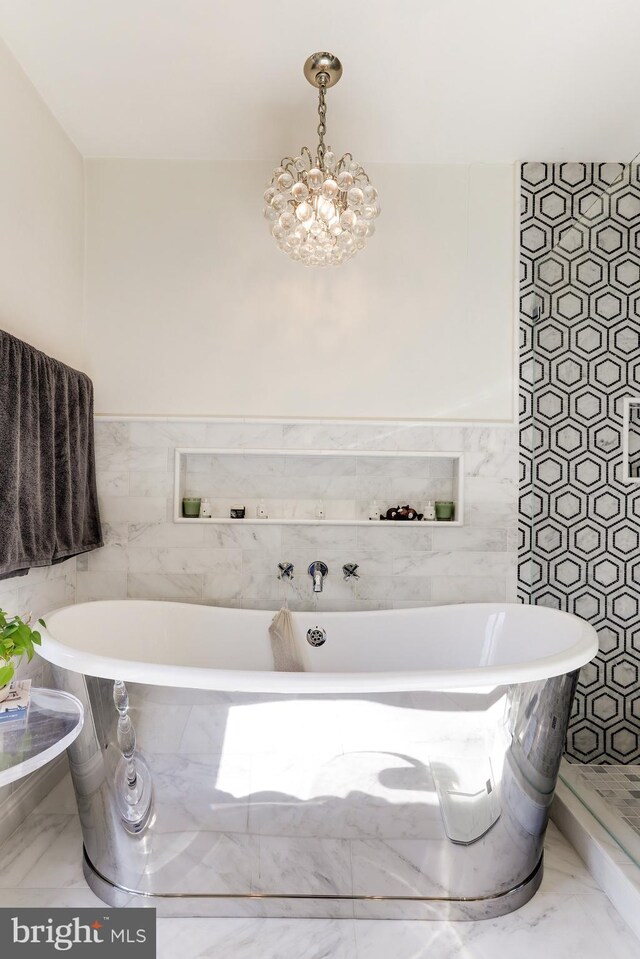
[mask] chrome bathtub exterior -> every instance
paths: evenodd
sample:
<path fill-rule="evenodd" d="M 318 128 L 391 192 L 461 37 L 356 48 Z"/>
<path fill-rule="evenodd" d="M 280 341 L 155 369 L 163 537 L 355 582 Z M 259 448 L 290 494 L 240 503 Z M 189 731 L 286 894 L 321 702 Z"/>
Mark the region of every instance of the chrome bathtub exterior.
<path fill-rule="evenodd" d="M 84 835 L 86 878 L 96 894 L 111 905 L 150 905 L 166 916 L 315 916 L 380 918 L 473 919 L 498 916 L 521 906 L 533 895 L 541 882 L 543 843 L 578 672 L 526 684 L 464 690 L 360 695 L 283 695 L 211 692 L 126 683 L 128 714 L 135 730 L 135 757 L 152 803 L 135 829 L 125 816 L 127 780 L 117 773 L 123 762 L 113 682 L 54 668 L 58 685 L 81 699 L 87 716 L 83 733 L 68 752 Z"/>

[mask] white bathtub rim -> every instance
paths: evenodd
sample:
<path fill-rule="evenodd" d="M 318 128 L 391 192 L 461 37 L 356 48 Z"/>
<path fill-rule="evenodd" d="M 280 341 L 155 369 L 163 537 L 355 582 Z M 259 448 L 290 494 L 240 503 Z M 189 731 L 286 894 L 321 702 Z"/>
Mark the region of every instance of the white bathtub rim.
<path fill-rule="evenodd" d="M 564 651 L 523 663 L 463 668 L 377 672 L 279 672 L 268 670 L 225 669 L 152 663 L 114 658 L 69 647 L 52 636 L 47 627 L 41 628 L 42 644 L 37 653 L 51 664 L 77 674 L 154 686 L 233 692 L 294 694 L 363 693 L 414 691 L 447 691 L 481 689 L 538 681 L 573 672 L 588 663 L 598 652 L 597 634 L 589 623 L 579 620 L 582 626 L 579 640 Z M 322 617 L 349 616 L 367 617 L 376 615 L 379 611 L 350 612 L 322 612 Z M 520 604 L 494 603 L 475 603 L 466 607 L 502 609 L 509 606 L 520 608 Z M 232 610 L 244 617 L 264 618 L 265 610 Z M 57 612 L 70 607 L 62 606 L 49 611 L 43 618 L 46 622 Z M 577 617 L 561 611 L 549 611 L 560 617 L 569 617 L 574 623 Z M 76 605 L 87 607 L 113 601 L 99 600 Z M 130 600 L 138 604 L 165 602 L 150 600 Z M 399 609 L 382 611 L 387 615 L 407 612 Z M 430 611 L 441 607 L 424 607 Z M 171 602 L 166 605 L 183 605 Z"/>

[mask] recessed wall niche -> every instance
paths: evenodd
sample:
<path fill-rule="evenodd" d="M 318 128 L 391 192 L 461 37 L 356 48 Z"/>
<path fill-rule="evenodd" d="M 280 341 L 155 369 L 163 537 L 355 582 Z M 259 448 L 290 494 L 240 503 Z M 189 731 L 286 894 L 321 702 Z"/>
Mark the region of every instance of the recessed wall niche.
<path fill-rule="evenodd" d="M 384 515 L 389 507 L 410 505 L 422 513 L 429 502 L 454 501 L 455 519 L 446 525 L 461 526 L 464 517 L 463 484 L 463 452 L 424 452 L 254 449 L 176 448 L 175 455 L 174 522 L 232 523 L 261 522 L 301 524 L 319 523 L 355 525 L 368 524 L 373 500 Z M 182 517 L 183 496 L 209 498 L 213 518 L 199 520 Z M 245 519 L 230 519 L 230 510 L 238 505 L 245 508 Z M 416 521 L 385 521 L 383 525 L 416 526 Z M 256 511 L 262 503 L 267 519 L 258 518 Z M 436 521 L 422 520 L 420 526 L 434 526 Z"/>

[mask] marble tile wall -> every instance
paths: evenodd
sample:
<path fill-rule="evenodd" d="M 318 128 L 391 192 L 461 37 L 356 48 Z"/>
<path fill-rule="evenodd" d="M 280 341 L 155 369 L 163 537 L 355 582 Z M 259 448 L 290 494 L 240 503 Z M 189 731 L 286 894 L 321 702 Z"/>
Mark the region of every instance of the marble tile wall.
<path fill-rule="evenodd" d="M 0 608 L 22 615 L 30 612 L 35 620 L 48 610 L 75 602 L 76 570 L 76 558 L 54 566 L 31 569 L 26 576 L 10 578 L 0 581 Z"/>
<path fill-rule="evenodd" d="M 106 546 L 77 560 L 77 601 L 111 598 L 163 599 L 249 608 L 277 608 L 282 599 L 282 586 L 276 575 L 279 561 L 293 562 L 296 569 L 291 606 L 308 609 L 313 601 L 307 567 L 312 560 L 322 559 L 330 566 L 324 592 L 316 598 L 319 609 L 359 609 L 458 602 L 516 600 L 517 429 L 510 427 L 439 427 L 416 425 L 301 424 L 209 421 L 96 420 L 96 449 L 100 500 Z M 225 525 L 173 524 L 174 447 L 179 446 L 233 448 L 465 451 L 465 514 L 463 527 L 383 526 Z M 360 564 L 360 580 L 344 583 L 340 567 L 349 561 Z M 346 484 L 338 470 L 331 477 L 335 490 Z"/>

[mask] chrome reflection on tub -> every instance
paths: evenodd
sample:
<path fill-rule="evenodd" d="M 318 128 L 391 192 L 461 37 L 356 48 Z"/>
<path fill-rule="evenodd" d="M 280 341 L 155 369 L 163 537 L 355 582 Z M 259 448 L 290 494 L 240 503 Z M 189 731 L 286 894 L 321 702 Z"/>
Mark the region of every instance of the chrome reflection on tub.
<path fill-rule="evenodd" d="M 83 701 L 87 721 L 69 756 L 85 841 L 85 874 L 93 890 L 111 905 L 154 904 L 162 915 L 307 916 L 470 919 L 501 915 L 525 903 L 541 881 L 543 842 L 578 671 L 597 651 L 596 631 L 582 620 L 544 607 L 489 604 L 355 614 L 323 612 L 322 625 L 331 639 L 318 649 L 304 642 L 307 630 L 317 628 L 316 613 L 291 613 L 305 671 L 275 671 L 267 632 L 272 613 L 178 604 L 117 601 L 76 605 L 47 615 L 41 652 L 55 668 L 58 683 Z M 141 769 L 154 799 L 137 832 L 122 814 L 122 797 L 136 788 Z M 180 662 L 171 662 L 172 636 L 188 636 Z"/>
<path fill-rule="evenodd" d="M 473 919 L 502 915 L 525 903 L 540 885 L 543 842 L 578 672 L 523 684 L 453 690 L 325 694 L 238 693 L 127 683 L 125 690 L 111 680 L 75 674 L 56 667 L 57 683 L 80 696 L 91 720 L 70 756 L 84 836 L 86 878 L 96 893 L 113 906 L 143 902 L 157 907 L 161 915 L 286 915 Z M 124 767 L 128 789 L 133 758 L 138 778 L 142 762 L 153 783 L 153 813 L 142 833 L 123 828 L 121 780 L 113 771 Z M 134 716 L 139 750 L 132 755 L 130 714 Z M 104 768 L 108 774 L 86 778 L 86 767 Z M 112 705 L 117 690 L 118 712 Z"/>
<path fill-rule="evenodd" d="M 129 697 L 127 688 L 124 682 L 118 680 L 113 683 L 113 700 L 118 714 L 117 727 L 117 741 L 121 756 L 116 766 L 114 780 L 114 795 L 125 829 L 136 834 L 144 829 L 150 818 L 152 807 L 152 788 L 150 771 L 144 759 L 136 751 L 136 732 L 129 713 Z"/>

